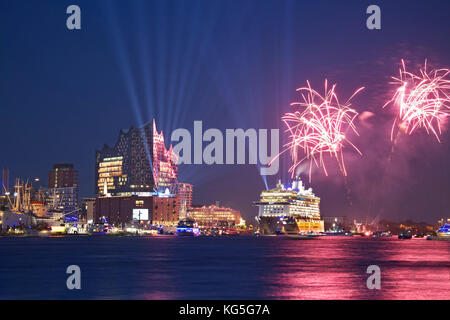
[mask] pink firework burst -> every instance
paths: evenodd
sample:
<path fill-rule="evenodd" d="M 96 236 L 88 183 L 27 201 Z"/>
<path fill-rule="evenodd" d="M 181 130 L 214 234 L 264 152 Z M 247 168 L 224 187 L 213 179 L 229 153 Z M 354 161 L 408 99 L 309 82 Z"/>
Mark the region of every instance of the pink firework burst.
<path fill-rule="evenodd" d="M 324 95 L 319 94 L 316 90 L 312 89 L 308 80 L 307 86 L 296 90 L 301 94 L 303 101 L 292 103 L 291 106 L 298 106 L 303 110 L 285 114 L 282 119 L 286 126 L 289 133 L 290 142 L 286 144 L 286 151 L 289 150 L 292 161 L 292 165 L 289 171 L 294 175 L 297 167 L 305 160 L 310 160 L 309 178 L 311 181 L 311 170 L 313 161 L 318 167 L 322 167 L 326 175 L 328 174 L 324 161 L 324 155 L 328 154 L 336 159 L 343 175 L 346 176 L 347 172 L 345 168 L 343 154 L 343 148 L 347 144 L 355 150 L 361 155 L 361 153 L 356 146 L 347 139 L 345 133 L 349 129 L 353 130 L 358 136 L 354 122 L 354 120 L 358 114 L 354 109 L 350 108 L 350 100 L 358 93 L 365 88 L 363 87 L 359 88 L 344 104 L 340 104 L 335 90 L 337 85 L 335 83 L 329 90 L 326 79 Z"/>
<path fill-rule="evenodd" d="M 398 87 L 392 99 L 386 103 L 383 107 L 391 103 L 399 108 L 398 113 L 393 125 L 391 133 L 391 140 L 393 140 L 393 134 L 397 123 L 399 122 L 399 127 L 410 135 L 418 128 L 424 128 L 428 134 L 432 133 L 440 143 L 439 135 L 441 134 L 442 124 L 449 115 L 450 107 L 450 99 L 449 94 L 450 86 L 450 69 L 434 69 L 427 72 L 427 60 L 423 67 L 418 75 L 406 71 L 405 63 L 402 59 L 402 68 L 399 68 L 399 77 L 391 77 L 395 81 L 391 82 Z"/>

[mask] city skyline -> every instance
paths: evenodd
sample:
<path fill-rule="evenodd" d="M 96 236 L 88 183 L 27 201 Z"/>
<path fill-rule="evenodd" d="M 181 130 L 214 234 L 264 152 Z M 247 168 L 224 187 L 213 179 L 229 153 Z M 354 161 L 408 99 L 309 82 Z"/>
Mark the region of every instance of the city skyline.
<path fill-rule="evenodd" d="M 379 217 L 397 221 L 409 219 L 433 222 L 448 215 L 450 182 L 450 170 L 444 164 L 450 159 L 448 130 L 443 131 L 441 144 L 425 134 L 417 133 L 414 139 L 405 138 L 398 146 L 401 155 L 395 156 L 384 188 L 377 190 L 378 173 L 385 168 L 385 157 L 390 147 L 389 129 L 393 114 L 381 108 L 391 93 L 389 77 L 395 74 L 402 57 L 415 67 L 427 58 L 431 65 L 450 66 L 449 50 L 445 35 L 448 30 L 444 14 L 433 10 L 433 6 L 402 1 L 383 4 L 383 29 L 379 32 L 368 33 L 359 14 L 368 6 L 361 2 L 341 9 L 338 4 L 323 4 L 265 1 L 253 12 L 251 4 L 228 3 L 198 4 L 185 7 L 139 2 L 127 5 L 115 3 L 110 7 L 101 2 L 83 4 L 83 28 L 77 33 L 69 33 L 62 18 L 50 16 L 44 23 L 38 18 L 52 8 L 44 3 L 31 14 L 22 4 L 8 4 L 8 16 L 0 15 L 1 21 L 11 32 L 6 36 L 1 65 L 4 72 L 1 80 L 3 130 L 8 133 L 0 166 L 11 169 L 10 177 L 39 177 L 43 182 L 50 166 L 58 162 L 74 163 L 79 171 L 80 198 L 95 195 L 92 186 L 95 180 L 94 151 L 106 143 L 112 145 L 120 128 L 138 127 L 154 118 L 168 143 L 170 132 L 178 128 L 192 128 L 193 121 L 201 120 L 210 128 L 279 128 L 282 143 L 285 137 L 280 117 L 289 110 L 289 103 L 298 100 L 295 90 L 309 80 L 318 87 L 325 77 L 338 84 L 338 91 L 347 96 L 361 84 L 368 88 L 355 99 L 359 113 L 370 112 L 376 116 L 358 121 L 360 137 L 351 137 L 361 148 L 364 157 L 347 155 L 352 206 L 348 201 L 343 178 L 338 175 L 325 176 L 317 169 L 310 184 L 305 172 L 300 177 L 320 195 L 323 215 L 346 215 L 350 217 Z M 249 223 L 258 212 L 251 204 L 266 186 L 255 165 L 233 166 L 181 165 L 179 171 L 181 181 L 193 184 L 195 188 L 193 203 L 208 204 L 220 199 L 226 206 L 238 209 Z M 274 187 L 278 178 L 288 183 L 290 160 L 285 156 L 280 163 L 280 176 L 268 177 L 268 188 Z M 25 27 L 16 22 L 24 18 L 41 27 L 25 34 Z M 322 21 L 325 30 L 307 28 L 313 21 Z M 318 43 L 317 38 L 325 35 L 338 39 Z M 411 10 L 398 15 L 403 5 Z M 417 18 L 422 20 L 420 28 L 414 25 Z M 18 122 L 25 130 L 14 130 Z M 37 45 L 48 40 L 46 48 Z M 269 11 L 272 19 L 263 20 Z M 340 51 L 330 54 L 339 45 Z M 431 32 L 439 27 L 441 33 Z"/>
<path fill-rule="evenodd" d="M 450 1 L 434 0 L 315 0 L 70 0 L 0 0 L 0 257 L 0 300 L 70 301 L 107 300 L 142 300 L 169 318 L 282 318 L 332 301 L 331 313 L 353 310 L 351 301 L 441 301 L 450 299 L 449 259 L 450 245 L 450 44 Z M 401 313 L 415 309 L 398 307 Z"/>

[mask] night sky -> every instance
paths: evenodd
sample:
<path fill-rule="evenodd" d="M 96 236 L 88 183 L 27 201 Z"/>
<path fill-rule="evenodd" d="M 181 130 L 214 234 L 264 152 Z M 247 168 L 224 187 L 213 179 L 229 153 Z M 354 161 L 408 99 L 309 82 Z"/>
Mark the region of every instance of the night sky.
<path fill-rule="evenodd" d="M 404 58 L 412 72 L 427 58 L 431 66 L 450 67 L 450 1 L 332 1 L 242 0 L 140 1 L 88 0 L 22 1 L 0 0 L 0 167 L 10 167 L 12 177 L 32 178 L 39 177 L 46 183 L 52 164 L 59 162 L 72 162 L 79 171 L 80 197 L 92 196 L 94 192 L 95 150 L 115 143 L 121 128 L 141 125 L 155 118 L 159 129 L 164 131 L 168 145 L 171 132 L 178 127 L 193 130 L 193 120 L 202 120 L 204 129 L 217 128 L 224 132 L 228 128 L 279 128 L 284 142 L 286 137 L 280 117 L 292 108 L 289 104 L 300 99 L 294 90 L 308 81 L 322 93 L 325 78 L 336 84 L 338 93 L 344 100 L 362 85 L 367 88 L 353 100 L 353 107 L 361 113 L 367 111 L 375 114 L 368 119 L 356 121 L 360 136 L 350 135 L 350 139 L 364 153 L 361 157 L 347 148 L 345 153 L 351 204 L 346 194 L 343 177 L 331 161 L 329 177 L 315 169 L 310 184 L 306 170 L 300 176 L 322 198 L 322 215 L 345 215 L 362 219 L 387 218 L 395 221 L 409 219 L 434 223 L 439 218 L 450 215 L 450 133 L 444 128 L 440 143 L 421 130 L 410 136 L 402 136 L 389 164 L 387 160 L 391 148 L 390 131 L 395 115 L 394 108 L 381 108 L 394 92 L 389 77 L 397 74 L 400 59 Z M 194 184 L 194 204 L 209 204 L 216 200 L 239 210 L 251 223 L 258 210 L 251 205 L 265 186 L 256 166 L 181 165 L 179 180 Z M 66 28 L 66 7 L 72 4 L 81 6 L 82 29 L 74 32 Z M 382 30 L 366 29 L 366 7 L 375 3 L 381 7 Z M 287 183 L 290 160 L 283 155 L 279 176 L 268 178 L 270 188 L 280 179 Z"/>

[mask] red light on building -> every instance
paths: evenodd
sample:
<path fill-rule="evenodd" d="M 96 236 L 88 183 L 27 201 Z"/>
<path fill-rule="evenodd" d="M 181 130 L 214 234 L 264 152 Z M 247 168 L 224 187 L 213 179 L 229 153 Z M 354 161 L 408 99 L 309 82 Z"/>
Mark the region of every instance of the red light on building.
<path fill-rule="evenodd" d="M 176 164 L 178 160 L 176 155 L 171 146 L 166 150 L 163 132 L 159 133 L 158 132 L 156 127 L 155 120 L 153 120 L 153 174 L 156 188 L 158 191 L 163 192 L 167 189 L 173 194 L 176 192 L 178 168 Z"/>

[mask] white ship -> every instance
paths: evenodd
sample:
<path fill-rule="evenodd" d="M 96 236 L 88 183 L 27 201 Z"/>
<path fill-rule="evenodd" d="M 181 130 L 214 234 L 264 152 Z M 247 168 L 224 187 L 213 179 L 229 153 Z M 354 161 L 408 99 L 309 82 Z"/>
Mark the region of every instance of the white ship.
<path fill-rule="evenodd" d="M 280 181 L 274 189 L 261 192 L 260 200 L 254 203 L 259 209 L 257 219 L 260 225 L 261 231 L 265 234 L 316 234 L 324 232 L 324 222 L 320 216 L 320 198 L 315 195 L 311 188 L 305 189 L 301 180 L 297 178 L 293 183 L 291 187 L 287 188 Z"/>

